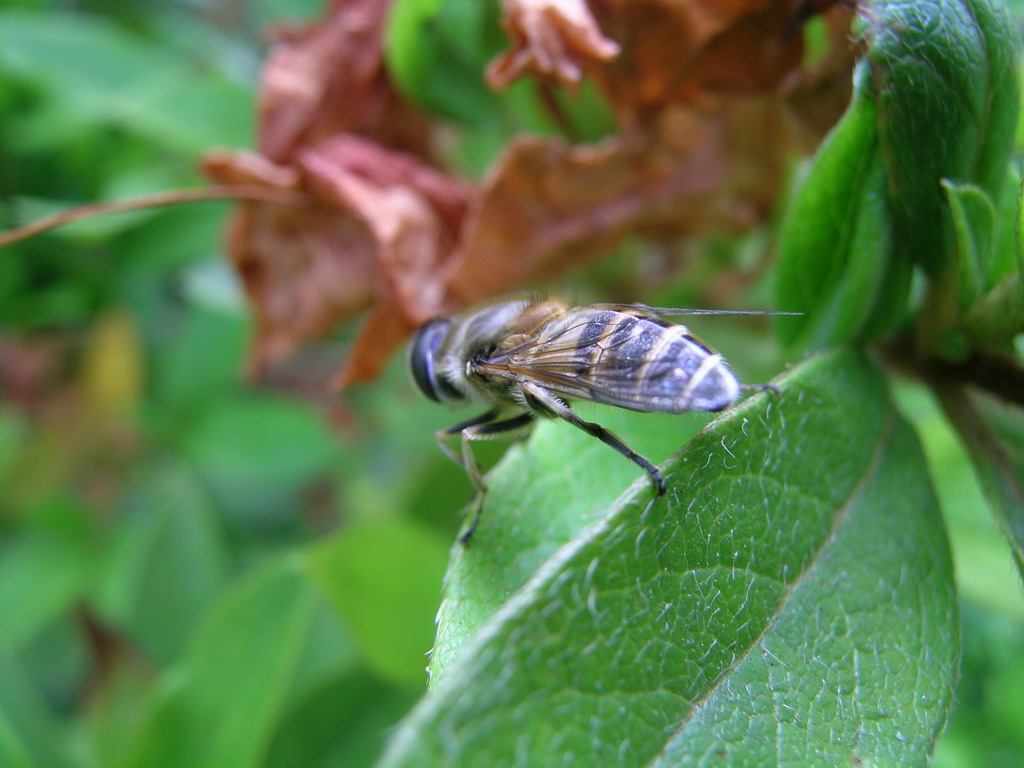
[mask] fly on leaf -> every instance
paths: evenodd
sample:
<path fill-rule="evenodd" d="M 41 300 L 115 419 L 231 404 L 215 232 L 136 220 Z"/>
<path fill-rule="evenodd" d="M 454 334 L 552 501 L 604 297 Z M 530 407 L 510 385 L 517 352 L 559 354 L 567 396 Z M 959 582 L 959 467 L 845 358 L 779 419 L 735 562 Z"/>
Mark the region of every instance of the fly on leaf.
<path fill-rule="evenodd" d="M 595 304 L 575 307 L 551 298 L 516 298 L 496 301 L 451 317 L 433 319 L 419 328 L 409 345 L 408 364 L 417 387 L 431 400 L 456 405 L 477 402 L 489 408 L 482 415 L 437 432 L 437 441 L 445 453 L 464 468 L 480 495 L 474 517 L 459 540 L 467 544 L 480 520 L 486 486 L 470 445 L 473 441 L 524 434 L 538 417 L 558 417 L 606 443 L 646 471 L 660 496 L 667 488 L 659 470 L 609 430 L 578 417 L 567 401 L 584 400 L 642 412 L 681 413 L 689 411 L 720 411 L 735 402 L 743 388 L 722 357 L 683 327 L 668 320 L 669 315 L 723 313 L 715 310 L 656 309 L 642 305 Z M 461 452 L 453 449 L 444 440 L 457 434 L 461 436 Z"/>

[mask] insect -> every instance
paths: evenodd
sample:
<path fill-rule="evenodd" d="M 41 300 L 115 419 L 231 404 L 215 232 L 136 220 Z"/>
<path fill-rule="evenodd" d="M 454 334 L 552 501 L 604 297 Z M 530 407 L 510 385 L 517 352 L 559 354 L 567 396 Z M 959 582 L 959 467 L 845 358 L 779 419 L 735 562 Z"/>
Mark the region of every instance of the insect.
<path fill-rule="evenodd" d="M 738 398 L 742 387 L 721 356 L 684 328 L 665 319 L 670 314 L 716 312 L 712 310 L 660 310 L 640 305 L 599 304 L 573 307 L 555 299 L 517 298 L 493 302 L 451 317 L 432 319 L 418 329 L 410 343 L 407 361 L 415 384 L 429 399 L 453 405 L 477 402 L 487 406 L 486 413 L 435 433 L 441 450 L 464 467 L 479 495 L 475 515 L 459 541 L 467 545 L 480 520 L 487 487 L 470 446 L 473 441 L 526 434 L 537 417 L 558 417 L 607 444 L 646 471 L 660 496 L 667 488 L 659 470 L 609 430 L 580 418 L 568 405 L 568 401 L 585 400 L 643 412 L 681 413 L 696 410 L 714 412 L 726 408 Z M 462 451 L 456 452 L 445 440 L 460 434 Z"/>

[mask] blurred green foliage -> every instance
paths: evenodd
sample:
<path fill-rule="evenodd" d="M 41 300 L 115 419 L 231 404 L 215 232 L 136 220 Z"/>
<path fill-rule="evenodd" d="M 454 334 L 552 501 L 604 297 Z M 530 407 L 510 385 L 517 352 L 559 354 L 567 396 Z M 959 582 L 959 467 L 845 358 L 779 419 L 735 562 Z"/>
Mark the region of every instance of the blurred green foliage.
<path fill-rule="evenodd" d="M 220 247 L 227 205 L 206 203 L 92 219 L 0 251 L 0 348 L 7 392 L 0 410 L 0 766 L 367 766 L 381 753 L 386 733 L 422 695 L 447 554 L 470 490 L 464 476 L 435 450 L 431 433 L 453 421 L 452 414 L 417 399 L 397 362 L 380 383 L 336 400 L 322 392 L 343 343 L 327 344 L 291 367 L 278 387 L 246 385 L 243 372 L 249 318 Z M 318 14 L 319 0 L 263 0 L 253 3 L 6 0 L 0 4 L 0 226 L 11 226 L 72 205 L 198 184 L 194 157 L 206 147 L 251 145 L 254 97 L 265 23 Z M 963 616 L 962 667 L 953 715 L 933 760 L 939 766 L 1024 766 L 1024 603 L 1008 547 L 992 520 L 956 437 L 924 389 L 908 384 L 899 387 L 899 403 L 922 437 L 951 534 Z M 746 381 L 764 380 L 780 361 L 758 327 L 718 320 L 703 334 L 725 350 Z M 502 125 L 484 125 L 465 147 L 465 167 L 479 170 L 512 123 L 539 126 L 514 92 L 502 105 Z M 983 217 L 969 187 L 946 190 L 962 202 L 960 247 Z M 441 108 L 487 117 L 462 89 L 440 89 Z M 838 303 L 862 313 L 874 307 L 883 288 L 905 294 L 902 273 L 896 283 L 864 287 L 868 299 Z M 851 339 L 878 335 L 867 317 L 843 317 Z M 666 286 L 658 303 L 691 304 L 690 285 Z M 646 441 L 643 417 L 619 416 L 621 434 Z M 755 239 L 727 247 L 734 262 Z M 832 341 L 832 327 L 807 332 Z M 425 76 L 412 61 L 408 77 Z"/>
<path fill-rule="evenodd" d="M 92 219 L 5 249 L 0 260 L 0 343 L 6 394 L 0 416 L 0 766 L 175 765 L 369 765 L 381 750 L 385 733 L 422 693 L 447 551 L 468 493 L 463 477 L 435 451 L 430 436 L 448 417 L 415 398 L 398 370 L 376 391 L 357 392 L 348 403 L 327 396 L 324 365 L 297 385 L 269 389 L 245 384 L 244 359 L 250 322 L 237 285 L 224 261 L 221 243 L 227 204 L 207 203 Z M 318 15 L 320 1 L 259 3 L 7 2 L 0 6 L 0 223 L 6 227 L 78 204 L 201 184 L 194 165 L 199 151 L 215 146 L 251 145 L 255 93 L 266 23 Z"/>

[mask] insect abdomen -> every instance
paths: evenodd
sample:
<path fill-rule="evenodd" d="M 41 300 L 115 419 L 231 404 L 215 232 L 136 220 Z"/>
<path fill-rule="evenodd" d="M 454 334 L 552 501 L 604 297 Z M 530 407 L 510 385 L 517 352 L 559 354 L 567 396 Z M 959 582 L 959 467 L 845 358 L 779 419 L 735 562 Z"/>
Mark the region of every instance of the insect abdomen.
<path fill-rule="evenodd" d="M 614 310 L 588 310 L 584 308 L 568 315 L 543 334 L 537 347 L 544 348 L 544 337 L 558 338 L 558 343 L 565 344 L 575 333 L 577 376 L 581 383 L 590 384 L 595 391 L 614 390 L 618 396 L 611 404 L 640 411 L 679 412 L 694 410 L 716 411 L 728 406 L 739 396 L 739 384 L 720 357 L 691 335 L 685 327 L 664 322 L 658 319 Z"/>

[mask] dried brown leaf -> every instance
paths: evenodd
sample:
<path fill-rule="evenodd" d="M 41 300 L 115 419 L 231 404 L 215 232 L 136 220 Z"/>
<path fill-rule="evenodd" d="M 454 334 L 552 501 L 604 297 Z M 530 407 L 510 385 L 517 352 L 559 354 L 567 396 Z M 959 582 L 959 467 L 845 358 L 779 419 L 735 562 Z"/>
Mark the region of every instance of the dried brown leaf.
<path fill-rule="evenodd" d="M 395 352 L 418 325 L 409 323 L 402 311 L 402 306 L 392 301 L 384 300 L 376 304 L 365 321 L 351 349 L 347 360 L 341 371 L 334 377 L 333 386 L 338 389 L 343 389 L 355 383 L 371 380 L 377 376 Z"/>
<path fill-rule="evenodd" d="M 257 372 L 289 355 L 300 342 L 326 334 L 343 321 L 380 301 L 389 301 L 408 330 L 438 312 L 444 291 L 440 278 L 460 227 L 468 194 L 464 184 L 447 178 L 408 155 L 390 151 L 359 137 L 341 136 L 317 146 L 301 150 L 294 166 L 280 166 L 250 152 L 208 156 L 205 172 L 216 179 L 280 186 L 305 193 L 309 206 L 289 206 L 270 203 L 246 203 L 235 217 L 230 232 L 229 251 L 257 314 L 257 336 L 251 364 Z"/>
<path fill-rule="evenodd" d="M 278 30 L 278 39 L 271 49 L 262 75 L 259 122 L 259 152 L 272 161 L 285 163 L 300 149 L 340 133 L 351 133 L 374 137 L 383 145 L 425 156 L 429 136 L 429 124 L 425 117 L 396 92 L 390 83 L 383 61 L 382 36 L 389 5 L 381 0 L 335 0 L 332 11 L 322 23 Z"/>
<path fill-rule="evenodd" d="M 853 83 L 852 73 L 859 48 L 851 37 L 851 25 L 855 12 L 851 5 L 840 5 L 824 11 L 825 30 L 829 43 L 825 53 L 820 59 L 790 74 L 781 85 L 780 91 L 799 131 L 800 149 L 811 153 L 836 123 L 845 110 L 852 95 Z"/>
<path fill-rule="evenodd" d="M 780 125 L 772 101 L 760 100 L 758 110 L 745 106 L 727 111 L 735 120 L 705 116 L 682 108 L 663 113 L 653 132 L 617 137 L 594 147 L 573 147 L 556 140 L 522 138 L 511 144 L 489 177 L 467 223 L 459 254 L 460 260 L 448 288 L 456 302 L 467 303 L 526 284 L 545 282 L 630 235 L 641 234 L 659 238 L 748 228 L 761 219 L 781 179 L 783 143 L 764 145 L 766 127 Z M 753 131 L 737 127 L 753 120 L 761 143 L 751 143 Z"/>
<path fill-rule="evenodd" d="M 298 344 L 332 331 L 339 323 L 381 302 L 390 308 L 391 325 L 371 320 L 357 345 L 349 380 L 373 375 L 380 364 L 368 356 L 367 334 L 374 335 L 389 352 L 408 330 L 438 311 L 444 294 L 443 279 L 469 196 L 467 186 L 430 168 L 426 160 L 430 126 L 423 116 L 393 89 L 383 63 L 382 35 L 389 3 L 378 0 L 335 0 L 327 17 L 318 24 L 281 31 L 264 68 L 260 106 L 260 153 L 209 153 L 203 162 L 207 175 L 218 182 L 262 185 L 299 194 L 305 205 L 245 202 L 229 227 L 229 251 L 257 317 L 257 332 L 249 365 L 258 373 L 292 353 Z"/>
<path fill-rule="evenodd" d="M 364 0 L 337 0 L 327 21 L 294 32 L 277 44 L 266 67 L 261 105 L 261 153 L 210 154 L 206 172 L 217 181 L 263 185 L 299 196 L 307 205 L 248 201 L 232 223 L 230 249 L 259 321 L 253 364 L 257 371 L 285 357 L 301 342 L 328 332 L 354 314 L 371 308 L 340 381 L 343 385 L 372 377 L 413 327 L 435 314 L 526 285 L 546 282 L 633 234 L 661 238 L 747 228 L 760 221 L 776 200 L 792 138 L 781 115 L 778 85 L 786 77 L 796 93 L 802 46 L 798 15 L 790 1 L 774 0 L 592 0 L 589 8 L 583 1 L 507 0 L 505 23 L 516 47 L 493 63 L 488 78 L 498 87 L 527 71 L 571 89 L 586 72 L 605 88 L 627 129 L 599 146 L 573 147 L 558 141 L 522 137 L 511 142 L 478 191 L 437 171 L 425 160 L 428 125 L 392 90 L 383 67 L 381 37 L 386 3 Z"/>
<path fill-rule="evenodd" d="M 600 29 L 583 0 L 505 0 L 502 23 L 513 43 L 513 50 L 502 54 L 489 65 L 487 72 L 487 82 L 493 89 L 502 89 L 527 71 L 572 90 L 580 83 L 586 62 L 610 60 L 620 52 L 618 44 L 602 35 Z"/>
<path fill-rule="evenodd" d="M 619 54 L 597 56 L 585 47 L 588 56 L 563 57 L 551 41 L 559 41 L 563 49 L 574 52 L 578 43 L 566 34 L 567 23 L 558 15 L 543 12 L 544 2 L 524 4 L 530 10 L 529 23 L 506 17 L 516 47 L 494 64 L 501 83 L 528 69 L 563 83 L 578 80 L 578 69 L 584 65 L 607 95 L 626 125 L 646 121 L 649 115 L 675 103 L 700 104 L 708 97 L 761 93 L 775 88 L 787 74 L 799 67 L 803 54 L 803 42 L 792 0 L 590 0 L 593 17 L 587 11 L 576 11 L 572 18 L 582 17 L 596 30 L 595 16 L 599 21 L 604 40 L 618 45 Z M 581 29 L 579 21 L 571 29 Z"/>

